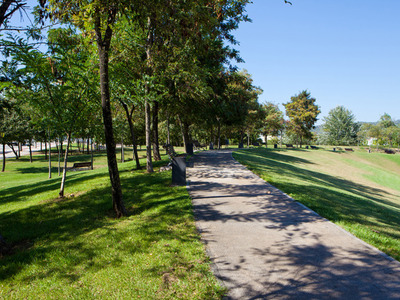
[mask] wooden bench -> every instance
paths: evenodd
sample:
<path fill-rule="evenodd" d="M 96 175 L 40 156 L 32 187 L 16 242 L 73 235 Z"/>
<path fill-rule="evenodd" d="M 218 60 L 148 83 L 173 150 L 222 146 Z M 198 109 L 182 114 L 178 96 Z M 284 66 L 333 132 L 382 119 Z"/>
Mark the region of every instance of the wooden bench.
<path fill-rule="evenodd" d="M 255 142 L 254 141 L 253 146 L 259 146 L 261 145 L 257 142 Z"/>
<path fill-rule="evenodd" d="M 354 150 L 351 148 L 345 148 L 344 147 L 345 151 L 353 152 Z"/>
<path fill-rule="evenodd" d="M 81 168 L 90 168 L 92 167 L 92 163 L 90 162 L 77 162 L 79 163 L 74 163 L 71 169 L 70 167 L 68 170 L 75 170 Z"/>
<path fill-rule="evenodd" d="M 319 147 L 315 146 L 310 145 L 310 148 L 313 149 L 319 149 L 317 148 Z"/>
<path fill-rule="evenodd" d="M 289 148 L 293 148 L 293 144 L 286 144 L 286 147 Z"/>

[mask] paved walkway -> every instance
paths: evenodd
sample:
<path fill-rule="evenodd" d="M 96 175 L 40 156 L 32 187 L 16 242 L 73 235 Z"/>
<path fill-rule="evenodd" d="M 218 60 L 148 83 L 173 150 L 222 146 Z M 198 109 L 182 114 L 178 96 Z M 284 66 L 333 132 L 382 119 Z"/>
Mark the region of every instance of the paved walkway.
<path fill-rule="evenodd" d="M 400 264 L 299 204 L 249 171 L 233 159 L 229 150 L 203 152 L 193 157 L 193 164 L 187 171 L 190 193 L 192 197 L 198 226 L 212 261 L 215 274 L 229 290 L 227 299 L 400 299 Z"/>

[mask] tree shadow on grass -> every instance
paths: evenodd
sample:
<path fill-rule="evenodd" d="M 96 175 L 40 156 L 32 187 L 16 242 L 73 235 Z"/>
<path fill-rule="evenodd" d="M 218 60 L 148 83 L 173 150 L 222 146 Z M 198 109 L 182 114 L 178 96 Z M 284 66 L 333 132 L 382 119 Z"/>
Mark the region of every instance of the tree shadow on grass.
<path fill-rule="evenodd" d="M 245 174 L 242 182 L 229 181 L 240 177 L 241 166 L 229 161 L 229 155 L 224 157 L 216 155 L 218 168 L 209 162 L 214 158 L 206 155 L 194 162 L 195 168 L 188 173 L 194 177 L 190 184 L 196 216 L 200 224 L 204 239 L 209 248 L 213 250 L 212 257 L 218 268 L 216 274 L 230 290 L 227 299 L 280 299 L 398 299 L 400 295 L 399 265 L 360 243 L 347 247 L 347 243 L 351 238 L 335 226 L 327 225 L 325 220 L 306 208 L 292 201 L 272 186 L 255 177 Z M 360 185 L 353 187 L 354 183 L 343 181 L 336 182 L 334 177 L 320 173 L 308 171 L 296 166 L 255 155 L 241 158 L 251 161 L 253 167 L 261 171 L 272 171 L 274 166 L 279 166 L 279 173 L 294 175 L 300 173 L 304 180 L 317 180 L 319 185 L 309 185 L 308 181 L 299 183 L 286 182 L 280 188 L 295 195 L 297 199 L 334 221 L 360 222 L 376 227 L 375 221 L 383 228 L 398 227 L 400 220 L 396 206 L 383 205 L 378 190 Z M 222 233 L 228 233 L 231 244 L 224 237 L 220 240 L 227 249 L 217 251 L 216 241 Z M 394 239 L 400 239 L 398 228 L 395 233 L 385 232 L 384 234 Z M 329 233 L 328 239 L 323 237 L 324 230 Z M 334 188 L 336 184 L 340 184 L 341 188 Z M 214 177 L 222 179 L 215 182 Z M 229 222 L 225 227 L 220 225 Z M 311 229 L 316 225 L 318 230 Z"/>
<path fill-rule="evenodd" d="M 399 212 L 400 205 L 385 199 L 389 194 L 385 191 L 360 184 L 341 178 L 306 169 L 302 166 L 298 166 L 294 162 L 308 163 L 305 159 L 298 160 L 272 151 L 258 150 L 245 151 L 245 156 L 239 156 L 239 159 L 243 159 L 255 173 L 267 175 L 271 173 L 293 179 L 286 182 L 281 180 L 275 182 L 269 179 L 269 183 L 291 195 L 297 200 L 326 218 L 334 222 L 357 223 L 366 225 L 374 235 L 373 230 L 380 231 L 381 235 L 396 240 L 400 238 L 399 232 L 400 216 Z M 196 209 L 205 220 L 219 220 L 225 222 L 231 220 L 257 222 L 271 218 L 274 214 L 274 210 L 268 210 L 268 214 L 263 213 L 267 207 L 263 207 L 263 196 L 274 197 L 279 201 L 279 196 L 267 185 L 260 189 L 258 180 L 252 180 L 251 175 L 244 175 L 239 172 L 227 171 L 223 168 L 229 163 L 229 156 L 215 156 L 215 163 L 209 164 L 211 156 L 204 155 L 195 160 L 197 170 L 193 177 L 203 178 L 207 180 L 194 181 L 190 183 L 194 190 L 216 192 L 220 200 L 216 202 L 203 204 Z M 253 201 L 259 202 L 260 210 L 246 213 L 241 212 L 226 214 L 221 213 L 217 206 L 230 197 L 242 197 L 244 202 Z M 229 181 L 219 182 L 207 182 L 208 178 L 218 177 L 226 179 L 232 178 L 236 180 L 240 175 L 250 179 L 247 184 L 238 186 Z M 278 212 L 285 211 L 284 203 L 276 208 Z M 304 222 L 291 215 L 291 222 Z M 208 196 L 200 192 L 197 197 L 201 200 Z M 277 219 L 275 222 L 284 226 L 285 219 L 280 223 Z M 398 253 L 390 252 L 394 257 L 398 258 Z M 234 167 L 241 168 L 241 164 Z M 211 193 L 210 198 L 215 198 Z M 312 221 L 312 217 L 306 219 Z"/>
<path fill-rule="evenodd" d="M 0 215 L 0 232 L 11 243 L 15 245 L 14 253 L 0 258 L 0 280 L 6 280 L 18 275 L 27 283 L 49 277 L 58 277 L 69 282 L 77 281 L 82 274 L 81 269 L 90 269 L 92 273 L 109 265 L 116 267 L 124 263 L 119 256 L 150 252 L 154 244 L 161 240 L 188 241 L 195 239 L 194 235 L 186 230 L 189 221 L 192 217 L 192 207 L 183 187 L 170 187 L 170 173 L 148 174 L 137 172 L 121 171 L 121 181 L 125 203 L 130 213 L 129 217 L 116 220 L 109 215 L 113 215 L 112 209 L 111 188 L 107 185 L 96 188 L 74 198 L 34 205 L 20 210 L 5 212 Z M 20 199 L 50 188 L 53 184 L 34 190 L 32 185 L 26 186 L 23 191 L 15 190 L 15 198 Z M 75 181 L 90 180 L 105 174 L 95 174 L 69 180 L 70 185 Z M 34 273 L 23 271 L 33 265 L 41 267 Z M 114 254 L 108 259 L 101 258 L 109 251 Z M 22 241 L 26 241 L 25 246 L 18 247 Z M 56 261 L 65 260 L 61 264 Z"/>
<path fill-rule="evenodd" d="M 21 185 L 14 187 L 4 189 L 0 190 L 1 205 L 6 205 L 9 203 L 23 201 L 38 194 L 46 192 L 53 190 L 55 199 L 58 195 L 58 190 L 60 187 L 61 177 L 57 177 L 55 178 L 42 180 L 42 181 L 30 184 Z M 85 172 L 86 173 L 74 174 L 68 174 L 66 181 L 66 186 L 69 187 L 87 180 L 90 180 L 102 177 L 104 177 L 104 174 L 98 173 L 92 174 Z"/>
<path fill-rule="evenodd" d="M 327 192 L 325 188 L 332 189 L 332 193 L 336 188 L 339 192 L 339 196 L 343 196 L 345 192 L 353 194 L 353 197 L 364 198 L 376 203 L 384 204 L 396 208 L 400 208 L 400 204 L 385 200 L 383 197 L 389 195 L 387 191 L 360 184 L 341 178 L 303 168 L 295 165 L 297 159 L 294 160 L 290 157 L 271 151 L 272 152 L 262 153 L 254 151 L 246 154 L 245 160 L 250 164 L 250 169 L 259 174 L 278 173 L 280 175 L 299 179 L 305 183 L 300 186 L 296 186 L 296 189 L 293 188 L 293 183 L 288 184 L 284 184 L 286 193 L 298 193 L 307 194 L 302 192 L 302 191 L 308 187 L 307 182 L 313 185 L 321 186 L 321 192 L 313 194 L 317 196 Z M 282 183 L 277 184 L 282 186 Z"/>

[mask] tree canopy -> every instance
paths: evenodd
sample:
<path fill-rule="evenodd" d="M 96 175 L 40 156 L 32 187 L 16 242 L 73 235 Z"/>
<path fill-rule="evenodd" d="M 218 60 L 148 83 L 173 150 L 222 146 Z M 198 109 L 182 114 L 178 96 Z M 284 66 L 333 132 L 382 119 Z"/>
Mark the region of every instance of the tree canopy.
<path fill-rule="evenodd" d="M 289 102 L 285 104 L 283 104 L 286 110 L 286 114 L 290 119 L 289 130 L 297 137 L 298 143 L 301 146 L 304 140 L 308 140 L 312 138 L 312 133 L 311 131 L 314 127 L 315 122 L 317 121 L 317 117 L 320 112 L 318 105 L 315 105 L 316 99 L 311 97 L 311 95 L 308 91 L 304 90 L 297 95 L 293 96 Z"/>
<path fill-rule="evenodd" d="M 328 116 L 323 119 L 324 120 L 323 129 L 326 134 L 326 143 L 333 145 L 352 145 L 357 143 L 357 135 L 360 128 L 360 124 L 356 122 L 355 117 L 349 110 L 342 106 L 338 106 L 329 112 Z"/>

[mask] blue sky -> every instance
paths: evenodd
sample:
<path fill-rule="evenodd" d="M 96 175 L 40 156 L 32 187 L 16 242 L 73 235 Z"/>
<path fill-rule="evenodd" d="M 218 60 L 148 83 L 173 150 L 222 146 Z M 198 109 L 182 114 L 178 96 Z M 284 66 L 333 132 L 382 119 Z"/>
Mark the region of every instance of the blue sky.
<path fill-rule="evenodd" d="M 341 104 L 352 111 L 358 121 L 375 122 L 386 112 L 394 119 L 400 119 L 400 0 L 292 0 L 293 5 L 285 4 L 283 0 L 253 0 L 253 4 L 248 5 L 247 11 L 253 23 L 242 23 L 234 34 L 241 45 L 236 46 L 245 62 L 238 67 L 248 69 L 252 75 L 255 85 L 260 87 L 265 91 L 260 97 L 260 102 L 269 101 L 279 105 L 280 109 L 284 111 L 282 104 L 287 102 L 293 96 L 306 88 L 316 100 L 321 110 L 317 124 L 321 124 L 323 118 L 333 108 Z M 17 14 L 13 19 L 13 23 L 20 23 L 22 18 Z M 37 1 L 27 0 L 31 6 L 36 5 Z M 28 21 L 25 15 L 23 21 Z"/>
<path fill-rule="evenodd" d="M 247 8 L 247 13 L 254 22 L 241 24 L 235 35 L 240 44 L 237 48 L 245 62 L 238 67 L 249 70 L 255 85 L 260 87 L 265 91 L 260 97 L 260 102 L 269 101 L 279 105 L 280 109 L 284 111 L 282 104 L 288 102 L 291 97 L 303 90 L 307 89 L 315 99 L 321 110 L 317 124 L 322 124 L 322 119 L 332 108 L 341 105 L 352 111 L 358 121 L 374 122 L 378 120 L 385 112 L 390 114 L 393 119 L 400 119 L 400 0 L 292 0 L 293 5 L 284 4 L 284 0 L 255 0 Z"/>

